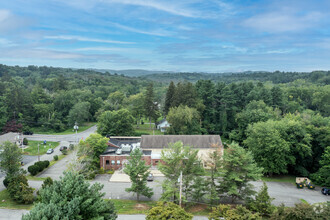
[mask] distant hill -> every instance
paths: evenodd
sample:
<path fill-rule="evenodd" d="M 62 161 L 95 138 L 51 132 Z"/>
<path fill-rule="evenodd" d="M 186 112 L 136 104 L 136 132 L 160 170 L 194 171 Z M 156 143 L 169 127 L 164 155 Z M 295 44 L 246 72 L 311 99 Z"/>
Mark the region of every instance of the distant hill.
<path fill-rule="evenodd" d="M 202 79 L 205 80 L 210 80 L 218 82 L 223 82 L 227 83 L 249 81 L 259 81 L 264 82 L 269 81 L 273 83 L 287 83 L 292 82 L 298 79 L 303 79 L 308 80 L 313 82 L 318 81 L 323 84 L 329 84 L 329 75 L 330 71 L 324 71 L 302 72 L 283 72 L 277 71 L 273 72 L 259 71 L 246 71 L 248 72 L 234 73 L 178 73 L 168 73 L 152 74 L 141 76 L 138 78 L 145 79 L 164 83 L 186 81 L 195 82 Z"/>
<path fill-rule="evenodd" d="M 110 72 L 108 73 L 122 75 L 133 77 L 137 77 L 145 75 L 159 74 L 168 73 L 173 73 L 175 72 L 167 71 L 155 71 L 139 69 L 133 69 L 121 70 L 103 69 L 91 69 L 91 70 L 103 73 Z"/>

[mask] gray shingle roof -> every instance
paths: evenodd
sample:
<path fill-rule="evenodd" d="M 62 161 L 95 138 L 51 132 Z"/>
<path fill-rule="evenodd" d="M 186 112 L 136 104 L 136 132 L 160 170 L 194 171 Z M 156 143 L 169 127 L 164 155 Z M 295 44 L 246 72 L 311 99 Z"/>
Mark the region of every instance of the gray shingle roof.
<path fill-rule="evenodd" d="M 142 135 L 141 142 L 141 148 L 143 149 L 162 148 L 167 147 L 169 143 L 182 142 L 184 146 L 185 145 L 192 146 L 190 147 L 197 148 L 210 148 L 215 146 L 213 145 L 218 145 L 222 146 L 222 144 L 221 139 L 219 135 Z"/>

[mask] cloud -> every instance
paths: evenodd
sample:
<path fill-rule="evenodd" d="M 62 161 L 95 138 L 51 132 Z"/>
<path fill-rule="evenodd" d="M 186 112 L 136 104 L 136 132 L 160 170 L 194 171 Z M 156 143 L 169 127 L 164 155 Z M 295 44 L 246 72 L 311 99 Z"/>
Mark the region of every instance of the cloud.
<path fill-rule="evenodd" d="M 0 33 L 2 33 L 2 34 L 6 32 L 15 31 L 19 28 L 27 26 L 30 22 L 29 19 L 24 19 L 13 14 L 8 10 L 0 9 Z"/>
<path fill-rule="evenodd" d="M 177 3 L 181 1 L 171 1 L 165 0 L 167 1 L 151 0 L 106 0 L 107 2 L 112 3 L 116 3 L 130 5 L 134 5 L 139 6 L 146 7 L 169 13 L 175 15 L 186 17 L 202 17 L 201 14 L 194 10 L 186 8 L 183 6 Z"/>
<path fill-rule="evenodd" d="M 146 31 L 135 28 L 134 28 L 127 26 L 112 22 L 110 22 L 110 24 L 118 28 L 132 32 L 143 34 L 158 36 L 169 36 L 173 34 L 174 33 L 164 30 L 160 29 L 152 31 Z"/>
<path fill-rule="evenodd" d="M 243 22 L 243 26 L 253 28 L 257 30 L 271 33 L 292 32 L 298 31 L 302 31 L 309 28 L 315 27 L 324 15 L 319 12 L 310 12 L 306 14 L 302 15 L 298 15 L 291 11 L 280 11 L 278 12 L 273 12 L 262 14 L 256 15 L 249 18 Z"/>
<path fill-rule="evenodd" d="M 8 47 L 17 46 L 17 44 L 16 44 L 11 41 L 4 38 L 0 38 L 0 47 Z"/>
<path fill-rule="evenodd" d="M 43 38 L 47 39 L 64 40 L 71 40 L 78 41 L 93 42 L 104 43 L 121 44 L 134 44 L 134 42 L 117 41 L 113 40 L 98 39 L 94 38 L 90 38 L 78 36 L 63 35 L 59 35 L 57 36 L 46 36 Z"/>

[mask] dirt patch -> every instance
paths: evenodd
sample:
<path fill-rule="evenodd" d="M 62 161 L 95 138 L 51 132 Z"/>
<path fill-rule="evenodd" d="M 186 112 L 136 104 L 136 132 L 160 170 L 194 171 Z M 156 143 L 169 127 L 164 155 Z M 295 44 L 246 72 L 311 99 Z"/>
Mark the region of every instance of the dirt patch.
<path fill-rule="evenodd" d="M 145 204 L 144 204 L 136 204 L 134 207 L 134 209 L 139 210 L 147 210 L 151 208 L 147 205 Z"/>
<path fill-rule="evenodd" d="M 207 209 L 207 205 L 205 204 L 197 204 L 189 208 L 189 212 L 193 213 L 198 212 L 200 212 L 206 209 Z"/>

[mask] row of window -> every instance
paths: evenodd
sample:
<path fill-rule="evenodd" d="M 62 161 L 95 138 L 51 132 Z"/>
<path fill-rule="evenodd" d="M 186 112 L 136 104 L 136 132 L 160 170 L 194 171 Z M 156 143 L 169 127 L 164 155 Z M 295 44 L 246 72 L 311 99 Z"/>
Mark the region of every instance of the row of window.
<path fill-rule="evenodd" d="M 115 165 L 116 160 L 115 162 L 115 160 L 111 160 L 111 165 Z M 110 165 L 110 161 L 108 160 L 106 160 L 106 165 Z M 117 165 L 120 165 L 121 164 L 120 160 L 117 160 Z"/>

